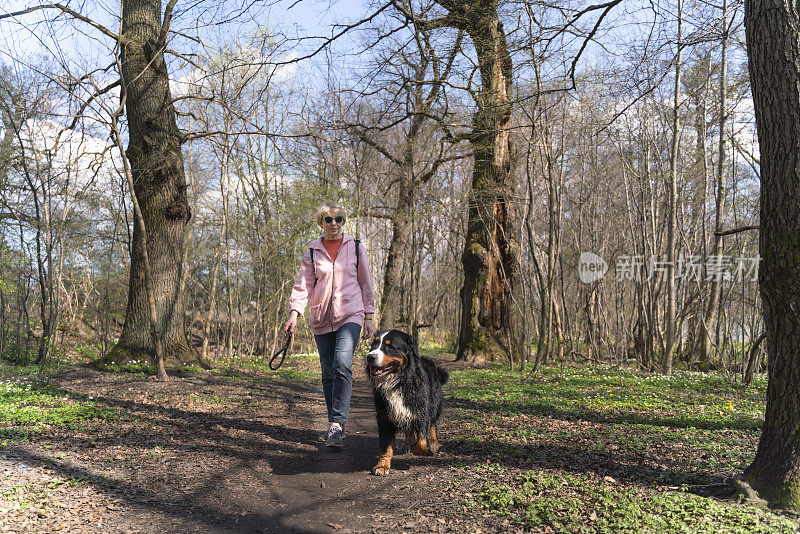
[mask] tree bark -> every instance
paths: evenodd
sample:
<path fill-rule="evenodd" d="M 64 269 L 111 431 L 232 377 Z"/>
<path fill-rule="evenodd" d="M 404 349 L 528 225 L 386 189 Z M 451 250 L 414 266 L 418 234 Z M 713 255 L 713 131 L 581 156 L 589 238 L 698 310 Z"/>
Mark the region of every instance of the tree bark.
<path fill-rule="evenodd" d="M 720 234 L 723 230 L 725 199 L 725 168 L 726 150 L 725 135 L 727 116 L 726 104 L 727 78 L 727 55 L 728 39 L 727 0 L 724 0 L 722 17 L 723 27 L 720 82 L 719 89 L 719 114 L 719 149 L 716 182 L 715 231 L 712 255 L 717 261 L 722 253 L 722 238 Z M 703 333 L 700 356 L 703 367 L 707 370 L 710 359 L 712 334 L 711 328 L 715 321 L 721 290 L 721 277 L 712 277 L 709 298 L 702 323 Z"/>
<path fill-rule="evenodd" d="M 131 198 L 134 210 L 135 227 L 139 230 L 141 237 L 138 243 L 139 248 L 137 252 L 141 259 L 143 268 L 145 293 L 148 309 L 148 318 L 150 335 L 153 341 L 154 353 L 153 362 L 156 368 L 158 378 L 165 381 L 169 378 L 165 370 L 162 334 L 159 328 L 155 297 L 152 280 L 152 270 L 148 250 L 148 235 L 140 204 L 136 195 L 133 178 L 127 158 L 123 158 L 124 171 L 131 193 Z M 112 135 L 120 150 L 124 149 L 118 126 L 118 119 L 122 109 L 122 104 L 112 116 Z M 123 84 L 122 91 L 123 104 L 126 97 L 125 86 Z"/>
<path fill-rule="evenodd" d="M 768 383 L 764 426 L 754 461 L 744 472 L 744 478 L 764 498 L 782 507 L 800 511 L 800 279 L 800 193 L 800 85 L 796 82 L 800 76 L 800 14 L 793 2 L 786 0 L 745 0 L 745 23 L 750 73 L 761 159 L 760 232 L 760 254 L 759 287 L 763 304 L 768 360 Z"/>
<path fill-rule="evenodd" d="M 672 373 L 673 361 L 677 335 L 676 326 L 677 303 L 676 286 L 677 228 L 677 175 L 680 135 L 680 106 L 681 84 L 682 54 L 682 0 L 678 0 L 678 11 L 677 50 L 675 62 L 674 96 L 672 126 L 673 130 L 670 163 L 669 195 L 667 241 L 667 311 L 665 323 L 665 351 L 663 363 L 663 372 L 668 375 Z"/>
<path fill-rule="evenodd" d="M 177 128 L 167 69 L 163 54 L 167 29 L 161 23 L 161 2 L 157 0 L 124 0 L 122 7 L 121 55 L 122 63 L 122 80 L 127 91 L 126 112 L 129 129 L 129 143 L 126 151 L 134 182 L 134 192 L 139 201 L 147 232 L 147 249 L 152 269 L 152 283 L 157 315 L 157 326 L 162 335 L 166 364 L 187 363 L 205 364 L 189 346 L 183 331 L 184 302 L 181 292 L 182 257 L 185 226 L 191 215 L 187 197 L 180 133 Z M 151 361 L 155 349 L 150 327 L 144 267 L 140 244 L 143 237 L 139 227 L 134 225 L 126 319 L 119 342 L 98 364 L 123 363 L 135 360 Z"/>
<path fill-rule="evenodd" d="M 504 353 L 511 353 L 509 342 L 513 316 L 511 302 L 511 292 L 518 265 L 519 246 L 516 240 L 518 219 L 510 202 L 514 191 L 511 173 L 511 110 L 510 95 L 512 88 L 513 65 L 509 52 L 503 25 L 498 16 L 496 3 L 489 0 L 458 2 L 438 0 L 460 23 L 473 42 L 479 64 L 481 89 L 476 97 L 477 109 L 474 115 L 470 140 L 474 154 L 474 167 L 469 199 L 467 231 L 462 261 L 465 279 L 460 293 L 462 314 L 456 359 L 467 361 L 494 360 Z"/>
<path fill-rule="evenodd" d="M 384 274 L 383 291 L 381 297 L 380 308 L 381 312 L 379 329 L 399 328 L 403 319 L 402 314 L 400 278 L 401 278 L 403 259 L 408 248 L 411 213 L 414 197 L 413 176 L 404 176 L 400 182 L 395 212 L 392 217 L 392 236 L 387 256 Z M 401 171 L 407 174 L 407 168 Z M 410 165 L 414 163 L 405 162 Z"/>

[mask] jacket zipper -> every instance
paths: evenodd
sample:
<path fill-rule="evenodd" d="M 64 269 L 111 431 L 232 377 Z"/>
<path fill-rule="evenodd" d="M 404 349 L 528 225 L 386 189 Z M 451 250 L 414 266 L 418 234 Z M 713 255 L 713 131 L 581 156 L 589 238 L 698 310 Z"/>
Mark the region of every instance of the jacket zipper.
<path fill-rule="evenodd" d="M 328 321 L 331 328 L 333 325 L 332 315 L 334 286 L 335 286 L 335 260 L 332 260 L 331 283 L 331 288 L 332 292 L 331 297 L 328 308 Z M 326 249 L 326 254 L 328 254 Z"/>

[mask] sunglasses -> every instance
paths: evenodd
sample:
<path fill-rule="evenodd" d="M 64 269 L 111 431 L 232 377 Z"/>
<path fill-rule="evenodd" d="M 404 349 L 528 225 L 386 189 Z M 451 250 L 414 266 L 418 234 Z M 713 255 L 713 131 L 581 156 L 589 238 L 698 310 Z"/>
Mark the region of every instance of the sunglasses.
<path fill-rule="evenodd" d="M 342 216 L 330 217 L 332 216 L 327 216 L 325 217 L 324 218 L 324 222 L 329 224 L 333 222 L 335 220 L 336 223 L 340 224 L 344 221 L 344 217 Z"/>

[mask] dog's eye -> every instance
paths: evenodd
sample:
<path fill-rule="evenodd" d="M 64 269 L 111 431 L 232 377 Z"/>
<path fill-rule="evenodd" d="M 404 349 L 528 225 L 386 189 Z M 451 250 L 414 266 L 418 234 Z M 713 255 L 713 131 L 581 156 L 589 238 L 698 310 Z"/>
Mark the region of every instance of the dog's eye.
<path fill-rule="evenodd" d="M 386 339 L 384 343 L 388 345 L 390 344 L 390 340 Z"/>

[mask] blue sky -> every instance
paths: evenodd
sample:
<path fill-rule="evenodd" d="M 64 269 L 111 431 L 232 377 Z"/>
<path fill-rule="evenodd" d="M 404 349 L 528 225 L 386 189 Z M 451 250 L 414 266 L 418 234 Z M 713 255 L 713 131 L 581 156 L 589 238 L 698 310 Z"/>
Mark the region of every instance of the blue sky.
<path fill-rule="evenodd" d="M 284 0 L 274 3 L 246 2 L 252 6 L 245 14 L 223 24 L 218 24 L 218 20 L 225 19 L 240 1 L 236 0 L 219 3 L 178 2 L 172 28 L 188 34 L 227 36 L 232 39 L 256 32 L 259 26 L 280 31 L 288 37 L 309 36 L 324 38 L 333 34 L 335 24 L 344 24 L 362 17 L 368 8 L 359 0 L 303 0 L 296 2 Z M 13 59 L 26 58 L 30 61 L 39 56 L 57 60 L 81 62 L 108 56 L 113 47 L 113 41 L 81 21 L 70 21 L 64 16 L 56 17 L 57 10 L 49 9 L 19 16 L 16 20 L 7 19 L 0 22 L 0 60 L 8 64 Z M 65 4 L 90 17 L 113 32 L 119 32 L 120 4 L 118 0 L 91 0 L 87 2 L 71 2 L 67 0 Z M 0 13 L 15 12 L 39 3 L 34 0 L 5 0 L 0 7 Z M 303 42 L 301 46 L 312 47 L 315 40 L 311 39 Z"/>

